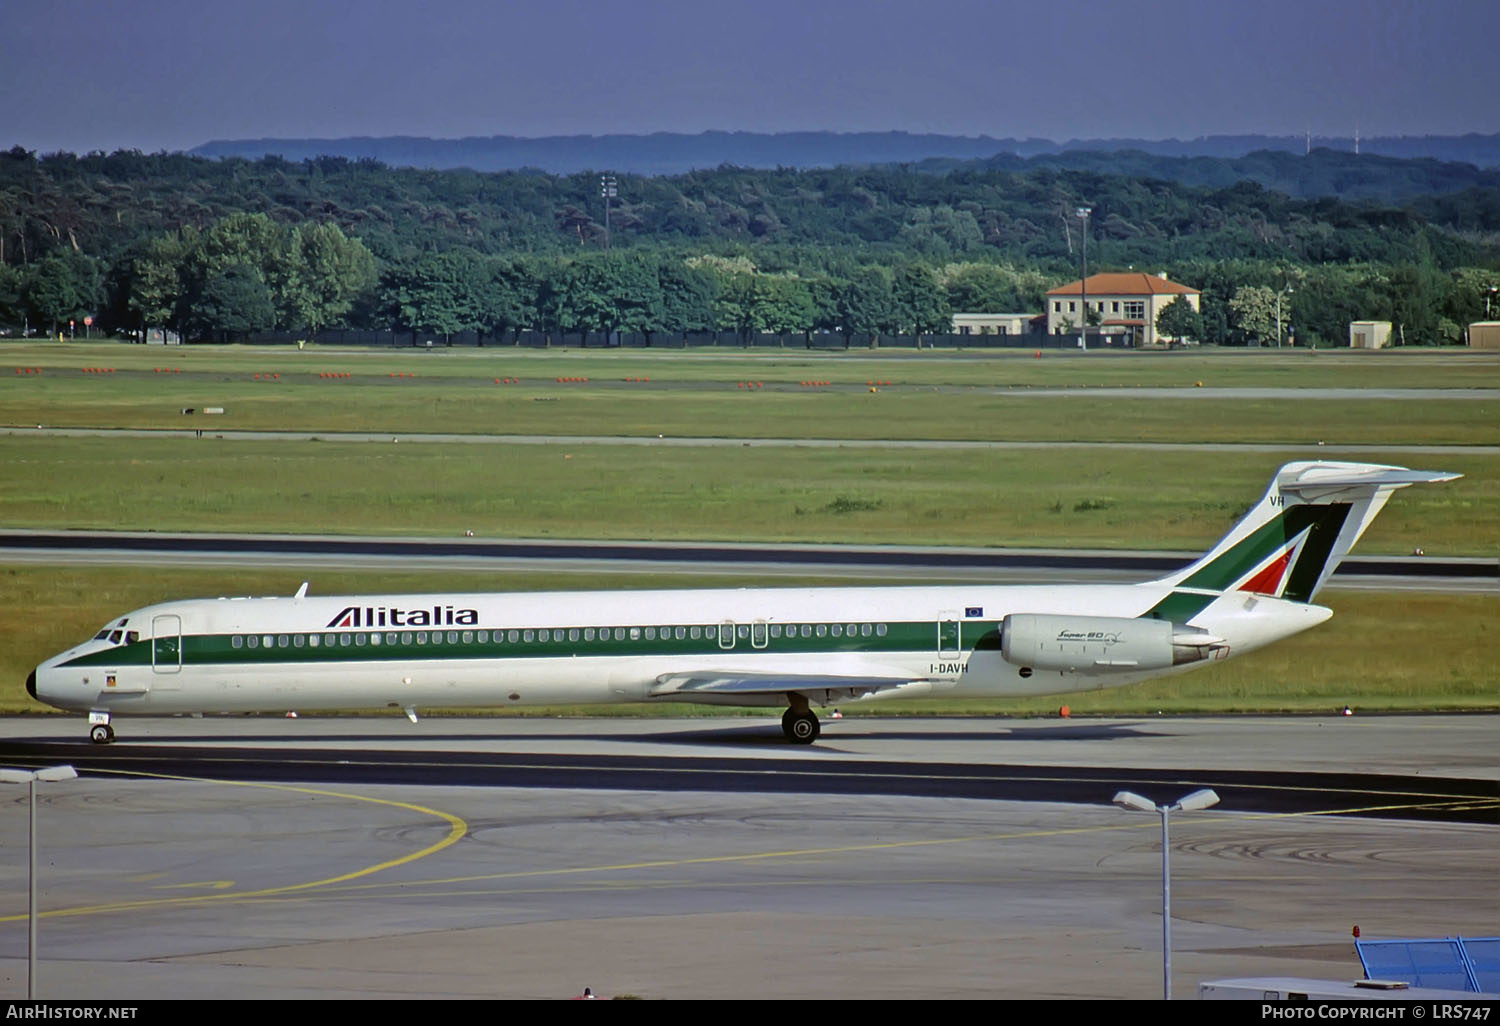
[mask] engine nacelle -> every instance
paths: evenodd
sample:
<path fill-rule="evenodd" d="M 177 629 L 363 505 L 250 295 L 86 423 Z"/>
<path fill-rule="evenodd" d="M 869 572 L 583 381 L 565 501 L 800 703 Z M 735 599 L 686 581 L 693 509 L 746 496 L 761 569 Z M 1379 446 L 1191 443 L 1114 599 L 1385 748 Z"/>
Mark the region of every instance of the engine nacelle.
<path fill-rule="evenodd" d="M 1100 673 L 1165 669 L 1183 660 L 1174 657 L 1174 634 L 1183 629 L 1169 621 L 1113 617 L 1036 614 L 1012 614 L 1004 617 L 1001 630 L 1001 649 L 1004 660 L 1015 665 L 1045 670 Z"/>

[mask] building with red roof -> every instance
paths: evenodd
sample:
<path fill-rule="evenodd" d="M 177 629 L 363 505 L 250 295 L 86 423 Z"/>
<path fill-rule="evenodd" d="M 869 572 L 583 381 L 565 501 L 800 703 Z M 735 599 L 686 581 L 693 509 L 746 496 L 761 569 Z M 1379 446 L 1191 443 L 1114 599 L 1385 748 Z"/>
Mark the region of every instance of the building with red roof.
<path fill-rule="evenodd" d="M 1176 340 L 1157 335 L 1156 322 L 1161 311 L 1171 302 L 1182 296 L 1196 312 L 1200 309 L 1201 291 L 1168 280 L 1164 272 L 1156 275 L 1140 272 L 1100 273 L 1046 292 L 1047 333 L 1052 334 L 1076 333 L 1082 320 L 1081 304 L 1085 293 L 1088 307 L 1098 318 L 1089 328 L 1089 336 L 1103 336 L 1104 343 L 1143 346 L 1167 343 Z"/>

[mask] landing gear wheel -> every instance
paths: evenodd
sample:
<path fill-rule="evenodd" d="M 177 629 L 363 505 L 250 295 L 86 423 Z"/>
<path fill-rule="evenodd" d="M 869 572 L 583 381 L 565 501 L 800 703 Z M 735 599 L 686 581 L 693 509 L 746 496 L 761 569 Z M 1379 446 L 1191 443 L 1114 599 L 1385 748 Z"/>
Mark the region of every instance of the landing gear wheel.
<path fill-rule="evenodd" d="M 810 712 L 800 713 L 788 708 L 782 719 L 782 727 L 784 734 L 789 742 L 799 744 L 812 744 L 820 735 L 820 724 L 816 716 Z"/>
<path fill-rule="evenodd" d="M 90 737 L 93 743 L 98 744 L 106 744 L 112 742 L 115 736 L 112 726 L 105 724 L 97 724 L 90 728 Z"/>

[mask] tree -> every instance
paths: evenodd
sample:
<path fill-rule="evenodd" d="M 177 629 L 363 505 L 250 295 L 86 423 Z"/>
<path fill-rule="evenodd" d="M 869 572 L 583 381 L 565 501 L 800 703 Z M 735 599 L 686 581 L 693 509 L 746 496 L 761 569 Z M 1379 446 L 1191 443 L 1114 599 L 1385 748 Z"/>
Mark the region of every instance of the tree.
<path fill-rule="evenodd" d="M 941 278 L 950 310 L 969 313 L 1009 313 L 1022 308 L 1012 275 L 1000 267 L 990 264 L 949 264 L 943 270 Z"/>
<path fill-rule="evenodd" d="M 1202 318 L 1185 297 L 1179 296 L 1166 305 L 1158 316 L 1155 327 L 1158 335 L 1167 340 L 1201 341 L 1203 331 Z"/>
<path fill-rule="evenodd" d="M 1419 344 L 1438 344 L 1441 340 L 1438 310 L 1439 283 L 1434 272 L 1418 267 L 1400 267 L 1393 271 L 1388 280 L 1388 294 L 1390 298 L 1393 342 L 1400 345 Z"/>
<path fill-rule="evenodd" d="M 472 255 L 452 252 L 425 256 L 409 266 L 392 269 L 381 280 L 382 305 L 395 325 L 416 335 L 421 330 L 443 335 L 446 341 L 454 334 L 467 330 L 477 330 L 481 324 L 479 284 Z"/>
<path fill-rule="evenodd" d="M 806 283 L 797 278 L 775 275 L 760 275 L 755 278 L 752 291 L 752 324 L 756 330 L 780 336 L 810 332 L 815 312 L 811 293 Z"/>
<path fill-rule="evenodd" d="M 9 326 L 22 324 L 25 315 L 23 300 L 23 276 L 19 270 L 0 262 L 0 325 Z"/>
<path fill-rule="evenodd" d="M 145 331 L 156 325 L 166 327 L 174 324 L 184 292 L 183 273 L 187 247 L 183 236 L 175 234 L 155 238 L 149 241 L 141 252 L 131 258 L 131 266 L 125 301 L 126 308 L 138 318 L 140 328 Z"/>
<path fill-rule="evenodd" d="M 229 267 L 238 265 L 249 268 L 268 290 L 275 308 L 277 324 L 289 328 L 299 321 L 301 282 L 292 250 L 292 232 L 263 214 L 237 213 L 216 222 L 205 231 L 190 252 L 184 277 L 190 302 L 194 301 L 206 282 Z"/>
<path fill-rule="evenodd" d="M 1247 343 L 1253 341 L 1257 344 L 1263 344 L 1268 340 L 1275 340 L 1277 328 L 1276 321 L 1276 294 L 1272 289 L 1261 286 L 1241 286 L 1235 293 L 1228 306 L 1235 326 Z"/>
<path fill-rule="evenodd" d="M 657 279 L 662 298 L 661 330 L 681 334 L 713 331 L 715 325 L 715 304 L 719 291 L 719 281 L 711 271 L 672 259 L 662 259 L 657 266 Z"/>
<path fill-rule="evenodd" d="M 25 288 L 27 305 L 39 323 L 48 324 L 50 332 L 56 333 L 62 323 L 92 315 L 101 300 L 101 282 L 98 264 L 90 257 L 72 250 L 61 250 L 46 257 L 38 266 L 27 282 Z"/>
<path fill-rule="evenodd" d="M 506 259 L 494 259 L 483 262 L 479 276 L 479 320 L 482 330 L 499 338 L 507 330 L 517 331 L 535 321 L 538 282 L 529 265 Z"/>
<path fill-rule="evenodd" d="M 333 324 L 340 323 L 363 294 L 375 286 L 377 278 L 373 256 L 360 240 L 347 238 L 337 225 L 331 223 L 303 224 L 295 229 L 291 242 L 291 301 L 298 322 L 313 334 Z"/>
<path fill-rule="evenodd" d="M 269 289 L 260 279 L 256 269 L 244 264 L 232 264 L 212 276 L 198 293 L 184 324 L 188 332 L 199 338 L 217 335 L 221 341 L 230 341 L 273 326 L 276 314 Z"/>
<path fill-rule="evenodd" d="M 881 333 L 894 333 L 897 329 L 896 307 L 889 272 L 879 267 L 867 267 L 855 272 L 841 298 L 841 317 L 846 334 L 846 345 L 850 333 L 870 335 L 872 345 L 877 345 Z"/>
<path fill-rule="evenodd" d="M 909 264 L 898 271 L 892 285 L 893 313 L 897 331 L 917 337 L 919 347 L 922 334 L 948 333 L 952 331 L 952 313 L 946 296 L 933 272 L 928 268 L 919 264 Z"/>

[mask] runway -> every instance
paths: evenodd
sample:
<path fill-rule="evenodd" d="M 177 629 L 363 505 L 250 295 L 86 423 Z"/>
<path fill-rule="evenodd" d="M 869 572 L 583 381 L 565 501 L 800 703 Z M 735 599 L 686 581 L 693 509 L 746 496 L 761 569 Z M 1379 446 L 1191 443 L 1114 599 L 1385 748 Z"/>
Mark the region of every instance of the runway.
<path fill-rule="evenodd" d="M 26 438 L 51 437 L 154 438 L 208 438 L 231 441 L 326 442 L 390 444 L 393 440 L 412 444 L 467 445 L 586 445 L 673 448 L 778 448 L 930 450 L 1033 450 L 1086 449 L 1131 451 L 1304 454 L 1309 458 L 1403 454 L 1426 456 L 1500 454 L 1500 445 L 1485 444 L 1283 443 L 1234 442 L 1066 441 L 945 439 L 887 439 L 733 436 L 573 435 L 414 432 L 286 431 L 226 429 L 205 421 L 192 428 L 94 428 L 0 425 L 0 434 Z M 1445 398 L 1496 399 L 1500 390 L 1473 389 L 1457 396 L 1448 394 L 1456 390 L 1429 390 L 1402 390 L 1399 396 L 1373 395 L 1367 390 L 1348 390 L 1351 398 L 1405 398 L 1438 401 Z M 1089 389 L 1015 393 L 1038 397 L 1089 396 L 1097 398 L 1111 390 Z M 1313 398 L 1299 394 L 1304 390 L 1286 389 L 1280 398 Z M 1204 398 L 1203 390 L 1166 390 Z"/>
<path fill-rule="evenodd" d="M 567 997 L 582 990 L 656 998 L 1154 997 L 1160 993 L 1159 820 L 1108 805 L 1119 786 L 1165 801 L 1205 783 L 1224 788 L 1219 808 L 1172 819 L 1176 996 L 1192 996 L 1198 979 L 1247 975 L 1358 976 L 1348 931 L 1358 923 L 1366 937 L 1492 933 L 1500 908 L 1496 890 L 1497 716 L 1364 717 L 1035 720 L 862 718 L 825 721 L 825 741 L 812 750 L 782 743 L 774 716 L 629 720 L 224 718 L 121 720 L 122 742 L 102 749 L 83 743 L 80 718 L 30 717 L 0 721 L 0 764 L 75 761 L 82 779 L 43 787 L 42 994 L 61 997 Z M 0 817 L 0 996 L 24 989 L 24 872 L 11 871 L 24 846 L 24 800 L 13 796 Z"/>
<path fill-rule="evenodd" d="M 26 531 L 0 529 L 0 560 L 10 562 L 142 565 L 281 566 L 404 569 L 492 569 L 544 567 L 553 570 L 633 570 L 645 572 L 728 572 L 759 575 L 818 574 L 915 580 L 1137 581 L 1165 575 L 1193 562 L 1199 553 L 1106 550 L 998 549 L 963 547 L 843 546 L 788 544 L 537 540 L 525 539 L 354 538 L 324 535 L 243 535 L 158 532 Z M 1500 591 L 1500 559 L 1489 557 L 1429 557 L 1351 556 L 1342 561 L 1330 582 L 1336 586 L 1398 589 Z"/>

